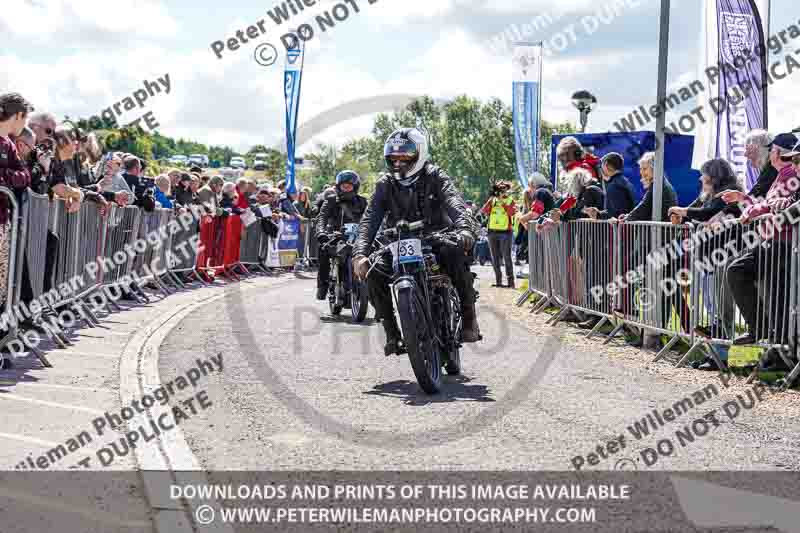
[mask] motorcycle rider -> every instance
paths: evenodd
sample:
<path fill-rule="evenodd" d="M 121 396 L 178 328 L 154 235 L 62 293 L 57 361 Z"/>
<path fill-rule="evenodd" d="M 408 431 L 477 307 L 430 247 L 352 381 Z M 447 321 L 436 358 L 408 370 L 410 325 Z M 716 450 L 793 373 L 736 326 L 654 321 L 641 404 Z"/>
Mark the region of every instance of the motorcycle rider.
<path fill-rule="evenodd" d="M 367 207 L 367 202 L 366 198 L 358 194 L 361 178 L 355 171 L 345 170 L 337 174 L 334 188 L 326 190 L 324 194 L 324 200 L 318 216 L 316 234 L 319 245 L 319 266 L 317 280 L 317 300 L 327 300 L 329 286 L 331 259 L 327 245 L 331 240 L 333 234 L 342 230 L 345 223 L 359 223 Z"/>
<path fill-rule="evenodd" d="M 476 342 L 481 340 L 475 309 L 474 277 L 469 268 L 466 252 L 471 250 L 475 242 L 477 228 L 464 200 L 444 171 L 430 162 L 427 141 L 423 133 L 415 128 L 401 128 L 392 133 L 384 145 L 384 156 L 388 172 L 376 182 L 375 190 L 360 226 L 353 252 L 354 273 L 361 279 L 366 278 L 371 265 L 368 258 L 380 226 L 385 221 L 385 227 L 392 228 L 399 219 L 411 223 L 424 219 L 426 232 L 451 229 L 458 233 L 459 247 L 443 246 L 434 251 L 442 269 L 451 279 L 460 297 L 463 317 L 462 342 Z M 384 257 L 367 278 L 371 302 L 382 322 L 386 336 L 385 355 L 402 353 L 404 349 L 400 344 L 401 335 L 394 318 L 388 273 L 392 272 L 391 258 Z"/>

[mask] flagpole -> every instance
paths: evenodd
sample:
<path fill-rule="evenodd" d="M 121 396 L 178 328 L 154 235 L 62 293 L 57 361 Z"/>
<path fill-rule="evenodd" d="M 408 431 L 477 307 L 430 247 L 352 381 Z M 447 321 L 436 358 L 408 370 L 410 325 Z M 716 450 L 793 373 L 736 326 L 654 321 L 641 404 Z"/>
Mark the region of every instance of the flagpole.
<path fill-rule="evenodd" d="M 653 202 L 652 221 L 661 222 L 665 159 L 665 137 L 666 113 L 660 113 L 656 121 L 656 129 L 655 133 L 656 151 L 654 166 L 654 180 L 651 186 L 653 190 Z M 656 104 L 659 105 L 666 100 L 668 64 L 670 8 L 670 0 L 661 0 L 661 7 L 659 41 L 659 59 L 657 97 Z"/>

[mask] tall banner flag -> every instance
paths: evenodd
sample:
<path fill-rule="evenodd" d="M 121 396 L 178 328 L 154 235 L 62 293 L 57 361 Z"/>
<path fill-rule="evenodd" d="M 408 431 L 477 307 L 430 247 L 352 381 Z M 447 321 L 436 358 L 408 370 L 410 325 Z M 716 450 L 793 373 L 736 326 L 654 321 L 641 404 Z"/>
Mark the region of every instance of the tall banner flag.
<path fill-rule="evenodd" d="M 295 37 L 291 46 L 287 48 L 284 83 L 286 110 L 286 132 L 287 154 L 286 172 L 287 192 L 296 193 L 297 189 L 295 183 L 295 145 L 298 113 L 301 89 L 302 73 L 304 58 L 304 45 L 300 38 Z"/>
<path fill-rule="evenodd" d="M 539 143 L 541 99 L 541 87 L 543 48 L 542 44 L 518 43 L 513 46 L 512 64 L 513 68 L 512 110 L 517 171 L 519 181 L 524 189 L 532 175 L 539 169 Z"/>
<path fill-rule="evenodd" d="M 767 129 L 768 123 L 767 91 L 768 81 L 767 65 L 769 26 L 770 0 L 706 0 L 701 3 L 703 26 L 701 45 L 700 79 L 708 82 L 708 92 L 700 97 L 706 122 L 698 128 L 694 146 L 693 168 L 698 169 L 709 159 L 722 158 L 730 161 L 745 187 L 751 188 L 758 178 L 760 169 L 750 168 L 745 157 L 745 137 L 751 129 Z"/>

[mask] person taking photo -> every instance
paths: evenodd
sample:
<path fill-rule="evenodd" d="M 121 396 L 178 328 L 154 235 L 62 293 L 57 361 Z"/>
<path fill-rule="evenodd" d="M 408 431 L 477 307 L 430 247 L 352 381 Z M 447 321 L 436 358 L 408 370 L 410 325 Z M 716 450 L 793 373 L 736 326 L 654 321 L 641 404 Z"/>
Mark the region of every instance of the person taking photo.
<path fill-rule="evenodd" d="M 502 181 L 494 185 L 489 198 L 480 211 L 488 217 L 487 229 L 492 265 L 495 273 L 496 283 L 493 287 L 502 287 L 501 262 L 504 263 L 509 288 L 514 288 L 515 284 L 512 259 L 511 255 L 513 236 L 513 222 L 516 211 L 516 205 L 509 193 L 512 184 Z"/>

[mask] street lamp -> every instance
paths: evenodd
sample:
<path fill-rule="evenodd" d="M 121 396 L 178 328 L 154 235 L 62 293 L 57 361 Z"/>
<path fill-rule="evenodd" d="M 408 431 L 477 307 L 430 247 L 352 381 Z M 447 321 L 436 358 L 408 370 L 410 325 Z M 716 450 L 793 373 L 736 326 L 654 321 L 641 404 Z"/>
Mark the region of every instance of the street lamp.
<path fill-rule="evenodd" d="M 588 122 L 588 115 L 597 106 L 597 100 L 595 96 L 585 90 L 576 91 L 572 96 L 572 105 L 577 108 L 580 114 L 581 133 L 584 133 Z"/>

